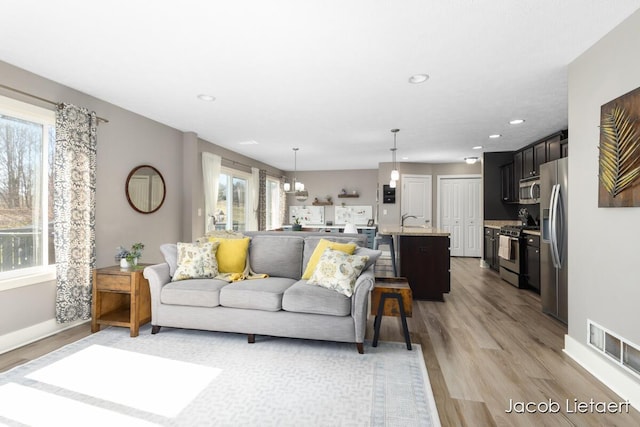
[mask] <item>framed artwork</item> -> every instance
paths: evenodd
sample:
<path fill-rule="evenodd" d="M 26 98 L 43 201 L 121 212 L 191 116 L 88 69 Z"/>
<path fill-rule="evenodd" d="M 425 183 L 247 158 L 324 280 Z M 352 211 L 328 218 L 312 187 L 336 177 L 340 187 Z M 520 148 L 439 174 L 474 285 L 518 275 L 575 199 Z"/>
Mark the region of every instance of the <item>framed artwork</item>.
<path fill-rule="evenodd" d="M 599 158 L 599 184 L 598 207 L 640 207 L 640 87 L 601 106 Z"/>

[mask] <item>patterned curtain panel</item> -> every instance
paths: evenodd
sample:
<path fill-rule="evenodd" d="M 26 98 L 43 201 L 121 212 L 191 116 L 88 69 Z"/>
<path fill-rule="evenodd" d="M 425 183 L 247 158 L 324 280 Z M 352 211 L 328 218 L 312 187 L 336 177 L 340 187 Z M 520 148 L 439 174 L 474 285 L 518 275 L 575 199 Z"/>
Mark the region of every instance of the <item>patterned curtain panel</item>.
<path fill-rule="evenodd" d="M 259 197 L 258 206 L 258 230 L 266 230 L 266 217 L 267 219 L 266 210 L 266 190 L 267 192 L 266 183 L 267 174 L 266 170 L 259 170 L 259 188 L 258 199 Z"/>
<path fill-rule="evenodd" d="M 95 203 L 97 118 L 95 112 L 69 104 L 59 104 L 56 120 L 56 141 L 54 163 L 54 239 L 57 282 L 56 301 L 56 320 L 60 323 L 89 319 L 91 315 L 92 270 L 95 266 Z"/>

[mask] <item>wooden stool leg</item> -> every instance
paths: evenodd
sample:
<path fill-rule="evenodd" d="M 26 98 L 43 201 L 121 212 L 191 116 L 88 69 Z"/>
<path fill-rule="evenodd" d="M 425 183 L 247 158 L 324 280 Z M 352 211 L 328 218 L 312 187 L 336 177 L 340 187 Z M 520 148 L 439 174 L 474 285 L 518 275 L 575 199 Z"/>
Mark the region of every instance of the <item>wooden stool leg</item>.
<path fill-rule="evenodd" d="M 394 294 L 397 295 L 397 296 L 403 329 L 406 345 L 408 350 L 412 350 L 409 332 L 408 329 L 406 317 L 404 309 L 402 294 Z"/>
<path fill-rule="evenodd" d="M 379 337 L 380 327 L 384 309 L 384 305 L 388 294 L 382 294 L 379 301 L 378 310 L 377 314 L 374 321 L 374 337 L 372 345 L 373 347 L 377 347 Z"/>

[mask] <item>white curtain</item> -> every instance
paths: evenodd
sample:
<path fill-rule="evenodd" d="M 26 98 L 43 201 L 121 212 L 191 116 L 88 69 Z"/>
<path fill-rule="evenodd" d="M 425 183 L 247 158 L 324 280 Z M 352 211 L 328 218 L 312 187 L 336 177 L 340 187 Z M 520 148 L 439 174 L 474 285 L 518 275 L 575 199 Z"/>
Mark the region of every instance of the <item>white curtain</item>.
<path fill-rule="evenodd" d="M 221 170 L 221 157 L 212 153 L 206 152 L 202 152 L 203 185 L 205 198 L 205 231 L 207 232 L 215 230 L 215 224 L 214 220 L 215 210 L 217 203 L 218 196 L 219 178 Z"/>
<path fill-rule="evenodd" d="M 252 174 L 251 179 L 249 185 L 249 193 L 248 208 L 249 216 L 247 222 L 246 230 L 258 230 L 258 219 L 259 197 L 260 180 L 259 175 L 259 169 L 252 167 Z"/>

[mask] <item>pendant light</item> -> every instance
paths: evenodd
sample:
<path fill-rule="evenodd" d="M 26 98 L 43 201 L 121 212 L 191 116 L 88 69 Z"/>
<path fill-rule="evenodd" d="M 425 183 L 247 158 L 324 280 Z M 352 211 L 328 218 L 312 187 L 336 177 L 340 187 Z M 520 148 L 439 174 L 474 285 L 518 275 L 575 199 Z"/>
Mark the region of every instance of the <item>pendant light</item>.
<path fill-rule="evenodd" d="M 392 152 L 392 166 L 393 168 L 391 172 L 390 179 L 390 187 L 395 189 L 396 185 L 396 181 L 398 181 L 400 177 L 396 162 L 396 153 L 397 149 L 396 142 L 397 132 L 399 132 L 399 129 L 390 129 L 394 136 L 394 144 L 392 149 L 389 150 Z"/>
<path fill-rule="evenodd" d="M 283 186 L 285 193 L 295 194 L 296 199 L 299 201 L 305 201 L 308 197 L 308 193 L 305 189 L 304 183 L 297 181 L 297 153 L 299 148 L 295 147 L 297 148 L 293 148 L 294 154 L 294 175 L 292 183 L 285 182 Z"/>

